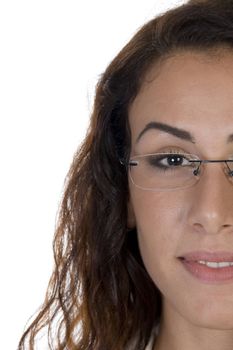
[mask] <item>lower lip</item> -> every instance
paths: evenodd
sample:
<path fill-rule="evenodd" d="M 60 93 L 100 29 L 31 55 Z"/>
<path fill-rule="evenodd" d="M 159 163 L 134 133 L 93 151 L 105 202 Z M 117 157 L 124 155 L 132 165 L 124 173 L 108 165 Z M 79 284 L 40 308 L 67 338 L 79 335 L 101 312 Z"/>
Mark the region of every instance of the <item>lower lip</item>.
<path fill-rule="evenodd" d="M 188 261 L 184 259 L 180 259 L 182 263 L 186 270 L 192 274 L 195 277 L 203 282 L 208 283 L 214 283 L 233 282 L 233 266 L 218 268 L 211 268 L 205 265 L 192 261 Z"/>

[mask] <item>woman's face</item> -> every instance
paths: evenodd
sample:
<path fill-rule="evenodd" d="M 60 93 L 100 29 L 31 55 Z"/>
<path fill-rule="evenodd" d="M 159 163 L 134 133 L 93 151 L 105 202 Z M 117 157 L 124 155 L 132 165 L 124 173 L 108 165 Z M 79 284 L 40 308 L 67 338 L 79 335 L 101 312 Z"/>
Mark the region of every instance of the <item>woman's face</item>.
<path fill-rule="evenodd" d="M 129 179 L 130 199 L 128 206 L 128 227 L 137 226 L 139 246 L 143 261 L 150 276 L 163 295 L 163 314 L 164 320 L 175 322 L 183 327 L 191 324 L 196 326 L 220 329 L 233 329 L 233 282 L 205 283 L 188 272 L 179 258 L 189 252 L 204 250 L 210 252 L 222 251 L 233 252 L 233 186 L 224 175 L 222 163 L 204 163 L 204 172 L 198 183 L 191 187 L 168 192 L 158 192 L 148 191 L 138 188 Z M 233 54 L 225 53 L 222 57 L 210 59 L 202 54 L 188 52 L 175 55 L 164 62 L 158 69 L 154 66 L 147 75 L 140 91 L 129 110 L 129 121 L 132 135 L 131 156 L 177 149 L 186 153 L 196 154 L 201 159 L 233 159 L 233 142 L 227 142 L 228 135 L 233 133 Z M 151 129 L 145 132 L 137 143 L 136 138 L 149 122 L 159 122 L 189 132 L 195 141 L 184 140 L 169 133 L 156 129 Z"/>

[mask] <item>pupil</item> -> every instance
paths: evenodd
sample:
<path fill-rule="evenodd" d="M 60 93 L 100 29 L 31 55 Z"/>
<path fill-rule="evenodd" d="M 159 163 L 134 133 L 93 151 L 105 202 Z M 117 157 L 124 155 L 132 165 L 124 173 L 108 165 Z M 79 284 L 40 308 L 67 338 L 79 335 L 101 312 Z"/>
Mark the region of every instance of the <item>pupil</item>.
<path fill-rule="evenodd" d="M 182 162 L 182 158 L 179 156 L 171 156 L 173 157 L 168 157 L 168 161 L 169 165 L 180 165 Z"/>

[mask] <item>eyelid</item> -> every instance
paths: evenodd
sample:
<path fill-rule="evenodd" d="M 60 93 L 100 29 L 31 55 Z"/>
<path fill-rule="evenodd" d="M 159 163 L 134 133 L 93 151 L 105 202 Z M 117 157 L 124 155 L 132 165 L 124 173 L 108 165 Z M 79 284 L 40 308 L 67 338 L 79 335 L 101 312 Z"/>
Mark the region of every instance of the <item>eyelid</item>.
<path fill-rule="evenodd" d="M 179 148 L 175 148 L 170 147 L 154 152 L 157 153 L 172 153 L 184 155 L 186 154 L 190 154 L 195 156 L 199 159 L 202 160 L 207 158 L 203 157 L 205 158 L 199 156 L 195 153 L 185 151 Z M 232 154 L 223 158 L 224 159 L 233 160 L 233 152 Z"/>
<path fill-rule="evenodd" d="M 135 153 L 134 156 L 146 154 L 165 153 L 187 154 L 190 154 L 196 156 L 198 160 L 213 159 L 217 159 L 214 157 L 209 157 L 199 154 L 200 153 L 194 150 L 190 151 L 186 150 L 182 147 L 178 146 L 163 146 L 165 147 L 155 148 L 153 146 L 149 152 L 147 151 L 142 152 L 140 151 Z M 224 155 L 218 157 L 219 160 L 224 159 L 233 160 L 233 152 L 226 152 L 229 154 L 224 156 Z"/>
<path fill-rule="evenodd" d="M 185 151 L 182 149 L 178 148 L 174 148 L 168 147 L 169 148 L 162 149 L 155 152 L 156 153 L 169 153 L 184 154 L 193 154 L 193 153 Z"/>

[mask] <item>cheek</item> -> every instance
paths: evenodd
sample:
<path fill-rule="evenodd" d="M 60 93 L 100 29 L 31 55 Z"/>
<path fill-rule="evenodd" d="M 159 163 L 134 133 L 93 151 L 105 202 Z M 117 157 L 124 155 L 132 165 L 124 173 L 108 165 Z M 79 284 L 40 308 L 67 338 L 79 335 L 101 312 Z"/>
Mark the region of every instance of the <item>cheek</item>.
<path fill-rule="evenodd" d="M 137 230 L 145 241 L 148 241 L 148 243 L 153 243 L 150 241 L 157 241 L 170 239 L 170 238 L 174 239 L 178 236 L 175 234 L 175 230 L 179 228 L 182 223 L 183 204 L 183 199 L 166 193 L 154 193 L 150 192 L 142 193 L 139 192 L 132 195 L 133 210 L 135 214 Z"/>
<path fill-rule="evenodd" d="M 170 193 L 166 193 L 139 192 L 132 194 L 132 198 L 136 221 L 138 236 L 139 249 L 145 266 L 154 283 L 159 287 L 162 279 L 172 273 L 173 265 L 176 254 L 180 244 L 182 232 L 181 228 L 182 224 L 181 218 L 182 216 L 182 207 L 183 199 L 175 196 Z"/>

